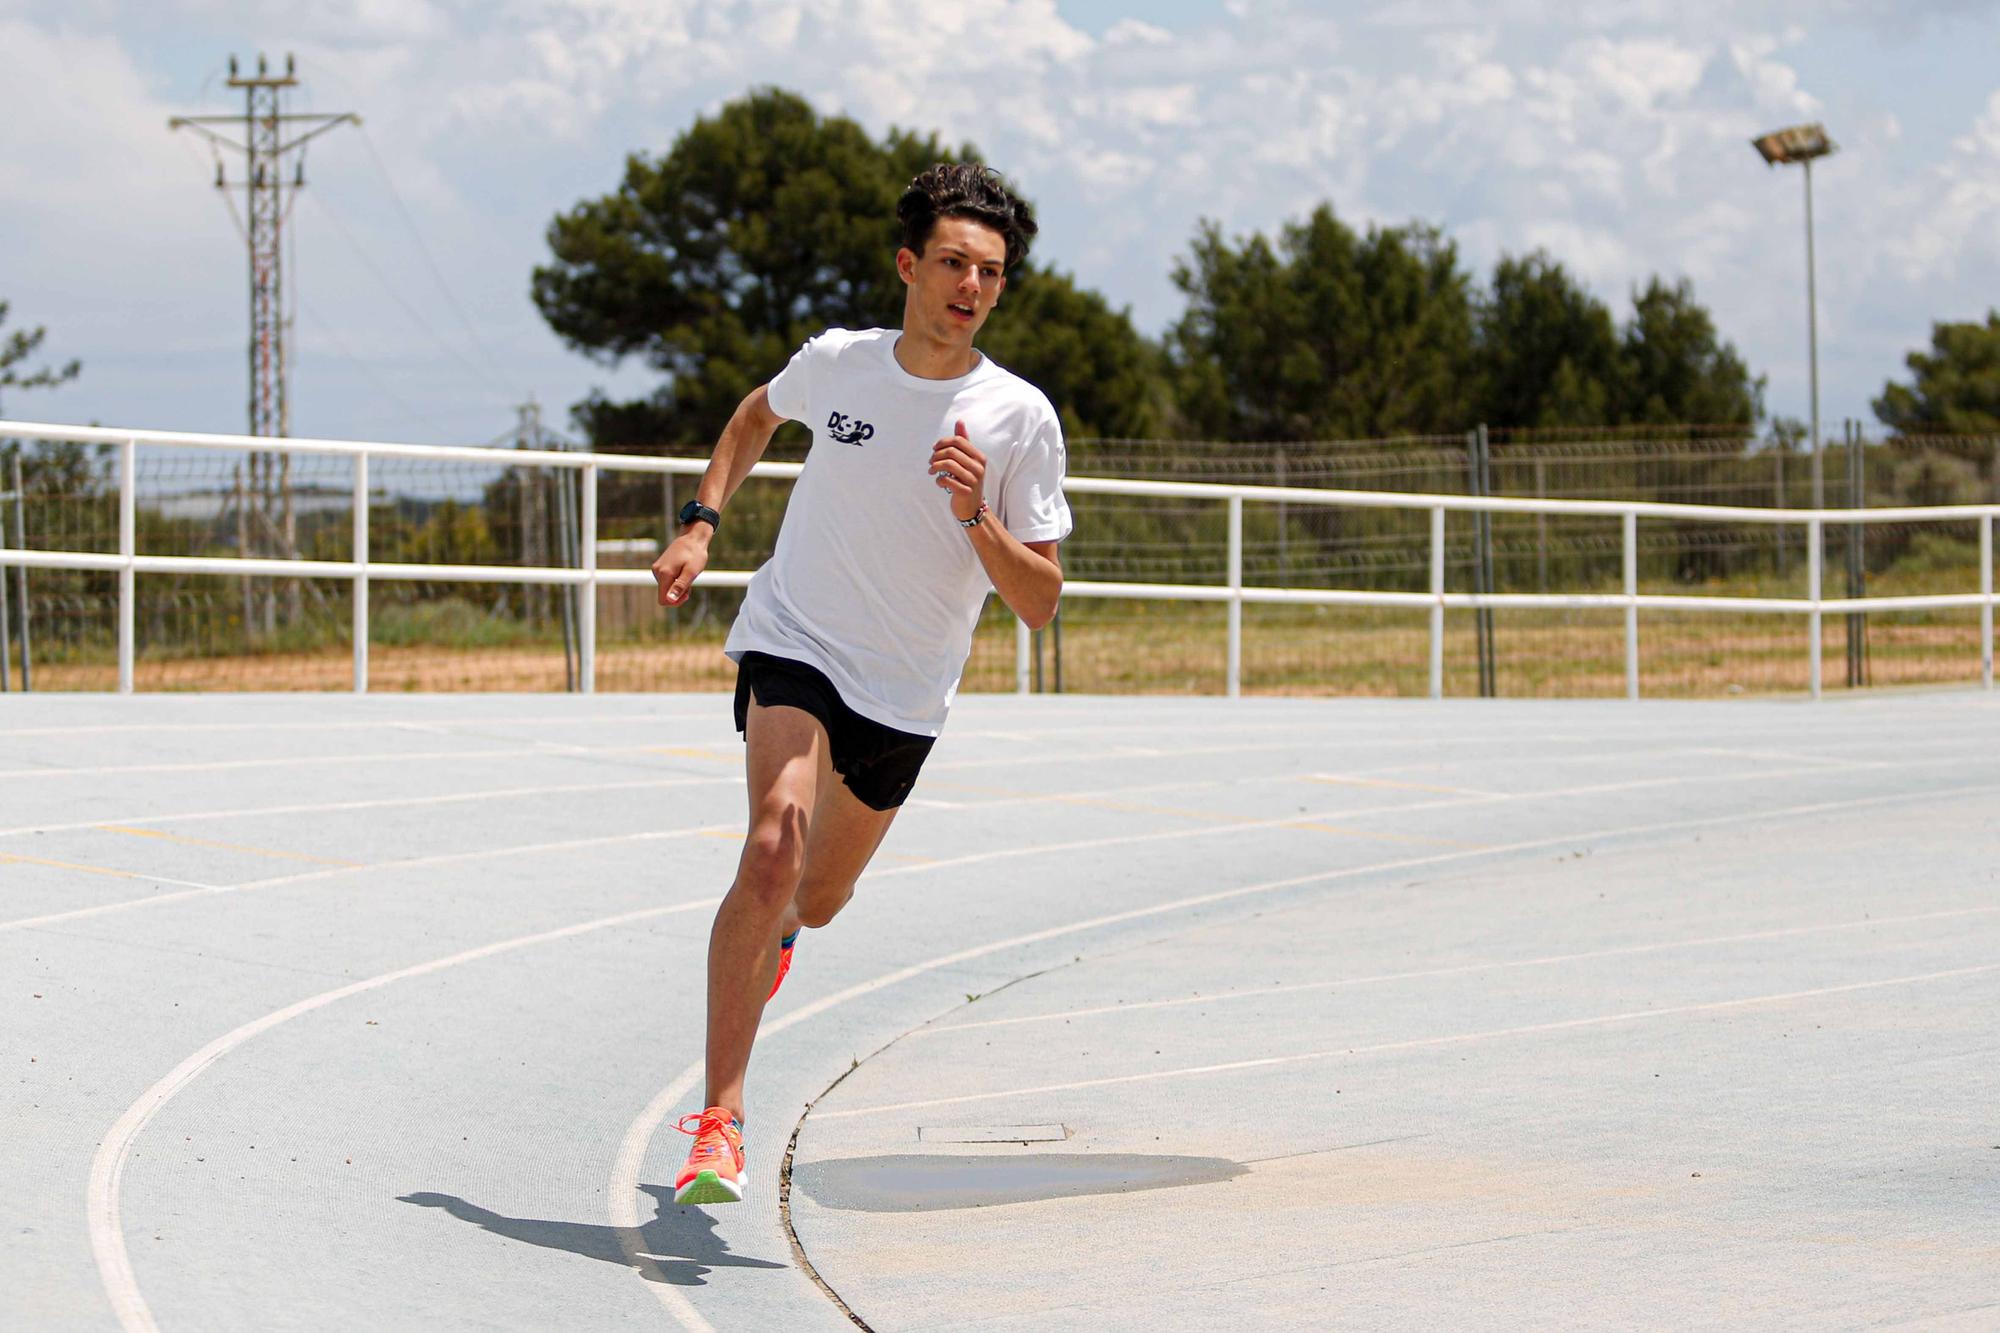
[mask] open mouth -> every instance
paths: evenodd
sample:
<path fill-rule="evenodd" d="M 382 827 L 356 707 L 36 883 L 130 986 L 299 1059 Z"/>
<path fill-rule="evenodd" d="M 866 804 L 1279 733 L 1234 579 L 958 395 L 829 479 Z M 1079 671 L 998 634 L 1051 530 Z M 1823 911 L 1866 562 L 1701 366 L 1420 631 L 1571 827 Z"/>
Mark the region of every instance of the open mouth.
<path fill-rule="evenodd" d="M 960 302 L 949 304 L 948 309 L 957 318 L 968 321 L 974 317 L 974 310 L 969 304 Z"/>

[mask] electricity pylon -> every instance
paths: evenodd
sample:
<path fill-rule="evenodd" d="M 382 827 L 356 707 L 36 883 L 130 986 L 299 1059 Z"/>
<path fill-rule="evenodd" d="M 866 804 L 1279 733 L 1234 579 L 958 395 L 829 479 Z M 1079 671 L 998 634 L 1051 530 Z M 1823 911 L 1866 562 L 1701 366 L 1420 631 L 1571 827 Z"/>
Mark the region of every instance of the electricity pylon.
<path fill-rule="evenodd" d="M 171 117 L 169 129 L 189 129 L 209 141 L 212 150 L 226 148 L 244 156 L 244 177 L 232 183 L 218 151 L 215 184 L 223 192 L 248 247 L 250 288 L 249 393 L 249 435 L 264 437 L 289 436 L 288 364 L 282 241 L 292 198 L 304 184 L 304 145 L 341 124 L 361 124 L 354 113 L 296 114 L 283 111 L 283 93 L 298 84 L 294 57 L 287 55 L 283 74 L 272 75 L 266 57 L 258 56 L 256 75 L 241 74 L 235 56 L 230 57 L 228 86 L 245 90 L 244 114 Z M 250 454 L 248 478 L 237 481 L 239 555 L 250 556 L 253 525 L 287 558 L 297 558 L 289 458 Z M 267 633 L 275 628 L 275 600 L 266 598 L 263 617 Z M 244 580 L 246 628 L 252 621 L 252 580 Z M 237 215 L 232 190 L 246 191 L 244 214 Z M 241 125 L 240 142 L 214 127 Z M 296 614 L 298 584 L 292 583 L 290 601 Z"/>

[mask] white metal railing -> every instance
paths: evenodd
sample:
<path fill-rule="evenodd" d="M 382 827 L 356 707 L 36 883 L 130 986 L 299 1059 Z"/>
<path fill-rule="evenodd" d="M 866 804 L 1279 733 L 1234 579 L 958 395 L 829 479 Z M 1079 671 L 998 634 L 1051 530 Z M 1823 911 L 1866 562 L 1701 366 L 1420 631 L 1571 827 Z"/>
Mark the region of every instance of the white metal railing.
<path fill-rule="evenodd" d="M 1982 684 L 1994 687 L 1994 526 L 2000 505 L 1813 510 L 1598 500 L 1551 500 L 1071 477 L 1064 484 L 1068 493 L 1220 500 L 1228 505 L 1227 576 L 1219 586 L 1066 580 L 1064 596 L 1221 602 L 1228 606 L 1226 690 L 1230 698 L 1240 695 L 1243 606 L 1247 603 L 1399 607 L 1429 610 L 1429 693 L 1442 698 L 1445 610 L 1489 608 L 1622 609 L 1625 613 L 1626 696 L 1639 697 L 1639 612 L 1644 609 L 1799 614 L 1807 617 L 1812 696 L 1821 694 L 1822 625 L 1825 614 L 1979 607 Z M 368 586 L 373 580 L 470 581 L 589 587 L 654 585 L 650 571 L 597 568 L 597 481 L 602 471 L 698 475 L 707 467 L 703 459 L 143 431 L 0 421 L 0 438 L 108 444 L 119 447 L 119 551 L 112 553 L 11 550 L 0 532 L 0 566 L 111 571 L 118 574 L 118 690 L 133 691 L 136 574 L 169 572 L 344 579 L 353 583 L 353 689 L 365 692 L 368 682 Z M 139 446 L 332 455 L 355 459 L 352 561 L 147 556 L 136 551 L 136 459 Z M 373 457 L 579 470 L 581 474 L 581 568 L 379 563 L 369 560 L 368 462 Z M 1429 511 L 1430 589 L 1423 593 L 1244 586 L 1242 577 L 1244 502 Z M 1618 517 L 1622 519 L 1622 593 L 1455 594 L 1445 590 L 1445 515 L 1452 511 Z M 1804 599 L 1642 594 L 1638 591 L 1637 523 L 1642 518 L 1805 526 L 1809 588 Z M 1821 595 L 1826 525 L 1974 520 L 1979 524 L 1980 584 L 1978 592 L 1898 597 L 1827 598 Z M 595 685 L 596 598 L 579 597 L 580 689 L 590 693 Z M 1017 620 L 1016 688 L 1029 689 L 1029 630 Z M 709 587 L 745 587 L 752 572 L 710 570 L 701 577 Z M 799 464 L 759 463 L 751 476 L 796 478 Z"/>

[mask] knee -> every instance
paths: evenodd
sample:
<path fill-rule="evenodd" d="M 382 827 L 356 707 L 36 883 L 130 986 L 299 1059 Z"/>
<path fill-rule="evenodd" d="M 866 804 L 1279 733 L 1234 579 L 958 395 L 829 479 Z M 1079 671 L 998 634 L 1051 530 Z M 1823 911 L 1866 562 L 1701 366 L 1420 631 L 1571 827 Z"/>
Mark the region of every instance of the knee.
<path fill-rule="evenodd" d="M 834 885 L 815 884 L 809 879 L 800 885 L 795 897 L 795 902 L 798 919 L 803 926 L 816 929 L 826 926 L 852 898 L 853 883 Z"/>
<path fill-rule="evenodd" d="M 803 837 L 788 820 L 759 822 L 749 834 L 739 867 L 735 889 L 774 911 L 779 910 L 790 900 L 798 886 L 803 856 Z"/>

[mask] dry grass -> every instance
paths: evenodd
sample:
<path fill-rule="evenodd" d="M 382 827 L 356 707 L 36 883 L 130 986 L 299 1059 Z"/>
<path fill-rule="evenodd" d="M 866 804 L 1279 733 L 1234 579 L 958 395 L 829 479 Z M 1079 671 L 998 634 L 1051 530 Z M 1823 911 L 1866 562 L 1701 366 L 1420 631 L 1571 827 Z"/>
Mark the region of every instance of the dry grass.
<path fill-rule="evenodd" d="M 1306 696 L 1423 696 L 1429 689 L 1428 613 L 1366 608 L 1248 607 L 1245 616 L 1242 680 L 1245 693 Z M 1217 605 L 1078 601 L 1066 610 L 1062 631 L 1061 687 L 1073 693 L 1218 694 L 1226 681 L 1225 609 Z M 1808 687 L 1806 626 L 1801 616 L 1651 611 L 1640 619 L 1642 693 L 1652 698 L 1801 692 Z M 1625 692 L 1623 613 L 1510 611 L 1496 617 L 1497 681 L 1505 697 L 1619 697 Z M 370 688 L 378 692 L 561 691 L 566 683 L 561 648 L 554 644 L 506 647 L 376 646 L 370 656 Z M 1869 684 L 1879 685 L 1969 683 L 1979 680 L 1978 616 L 1973 611 L 1871 616 Z M 144 691 L 341 691 L 351 687 L 351 656 L 339 650 L 138 661 L 134 685 Z M 720 691 L 732 687 L 735 670 L 721 654 L 722 628 L 665 641 L 606 643 L 598 655 L 598 688 L 607 691 Z M 962 688 L 969 692 L 1011 691 L 1015 685 L 1015 639 L 1011 620 L 990 613 L 977 636 Z M 1454 697 L 1478 693 L 1473 616 L 1456 611 L 1447 617 L 1445 691 Z M 37 663 L 36 687 L 54 690 L 114 689 L 115 666 L 98 660 L 87 664 Z M 1828 616 L 1823 635 L 1823 686 L 1845 688 L 1845 617 Z M 1054 634 L 1042 635 L 1044 688 L 1055 688 Z"/>

